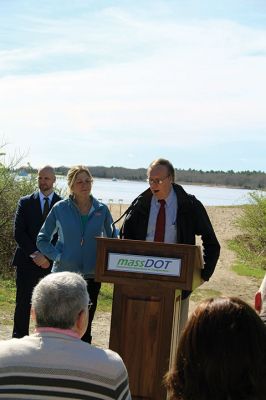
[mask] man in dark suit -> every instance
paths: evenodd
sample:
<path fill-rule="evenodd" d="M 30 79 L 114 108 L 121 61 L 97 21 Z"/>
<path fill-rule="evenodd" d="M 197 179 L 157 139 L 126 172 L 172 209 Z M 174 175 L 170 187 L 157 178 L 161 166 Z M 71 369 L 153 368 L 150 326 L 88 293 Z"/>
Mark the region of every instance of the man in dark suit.
<path fill-rule="evenodd" d="M 201 236 L 203 251 L 204 267 L 201 272 L 202 282 L 208 281 L 214 271 L 220 252 L 220 246 L 207 213 L 203 205 L 196 197 L 185 192 L 182 186 L 175 183 L 175 171 L 173 166 L 168 160 L 160 158 L 152 162 L 147 171 L 148 182 L 150 187 L 136 198 L 126 212 L 126 216 L 122 227 L 120 231 L 120 237 L 125 239 L 155 241 L 169 243 L 189 244 L 195 245 L 197 236 Z M 185 323 L 188 315 L 189 298 L 190 292 L 182 291 L 182 298 L 180 324 L 180 332 Z"/>
<path fill-rule="evenodd" d="M 15 217 L 14 234 L 17 246 L 12 265 L 16 266 L 16 304 L 14 318 L 13 337 L 20 338 L 29 334 L 29 328 L 31 301 L 31 297 L 33 289 L 41 278 L 42 278 L 51 272 L 51 262 L 42 254 L 38 250 L 36 246 L 36 238 L 43 223 L 50 209 L 55 203 L 61 199 L 54 191 L 53 186 L 56 179 L 54 169 L 50 166 L 45 166 L 38 171 L 38 182 L 39 190 L 27 196 L 22 197 L 19 201 Z"/>

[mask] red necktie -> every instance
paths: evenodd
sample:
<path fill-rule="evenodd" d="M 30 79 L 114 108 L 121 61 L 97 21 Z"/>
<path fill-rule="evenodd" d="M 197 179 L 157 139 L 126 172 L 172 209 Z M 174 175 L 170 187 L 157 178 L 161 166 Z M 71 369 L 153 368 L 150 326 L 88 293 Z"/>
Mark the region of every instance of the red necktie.
<path fill-rule="evenodd" d="M 165 200 L 161 199 L 163 200 L 159 200 L 160 204 L 160 208 L 157 216 L 155 232 L 154 239 L 154 241 L 160 242 L 164 242 L 165 228 Z"/>

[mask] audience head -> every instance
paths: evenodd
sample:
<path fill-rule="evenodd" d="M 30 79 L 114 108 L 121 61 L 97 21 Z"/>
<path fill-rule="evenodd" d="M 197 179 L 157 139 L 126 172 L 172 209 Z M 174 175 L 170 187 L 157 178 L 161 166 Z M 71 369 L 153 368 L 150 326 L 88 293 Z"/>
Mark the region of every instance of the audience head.
<path fill-rule="evenodd" d="M 266 328 L 257 314 L 248 304 L 237 298 L 224 298 L 210 299 L 203 302 L 197 307 L 189 319 L 180 339 L 176 360 L 172 370 L 165 376 L 165 384 L 171 395 L 171 399 L 186 400 L 257 400 L 265 399 L 266 393 Z"/>
<path fill-rule="evenodd" d="M 89 186 L 89 192 L 90 194 L 91 187 L 93 180 L 93 178 L 88 168 L 84 166 L 80 165 L 78 165 L 70 168 L 67 175 L 67 180 L 69 193 L 72 195 L 78 194 L 80 185 L 84 185 L 84 183 Z"/>
<path fill-rule="evenodd" d="M 78 322 L 78 329 L 86 330 L 88 315 L 88 305 L 90 301 L 85 280 L 79 274 L 70 272 L 60 272 L 56 273 L 52 273 L 43 278 L 36 286 L 33 291 L 32 298 L 32 309 L 34 318 L 36 323 L 36 327 L 49 327 L 65 329 L 70 329 L 77 328 L 77 320 Z M 79 332 L 81 337 L 82 332 Z"/>

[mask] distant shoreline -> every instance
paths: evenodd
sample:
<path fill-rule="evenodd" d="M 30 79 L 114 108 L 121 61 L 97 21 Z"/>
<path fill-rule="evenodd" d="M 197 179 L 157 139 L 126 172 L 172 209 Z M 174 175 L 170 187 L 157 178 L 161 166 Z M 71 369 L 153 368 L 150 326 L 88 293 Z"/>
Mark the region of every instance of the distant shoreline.
<path fill-rule="evenodd" d="M 248 171 L 234 172 L 233 170 L 225 171 L 213 171 L 215 170 L 206 171 L 191 169 L 186 170 L 182 169 L 175 169 L 176 182 L 186 185 L 198 185 L 231 188 L 238 188 L 250 190 L 266 190 L 266 172 L 260 171 Z M 138 168 L 134 169 L 130 168 L 118 167 L 88 166 L 92 176 L 99 179 L 122 180 L 141 182 L 145 181 L 147 172 L 145 168 Z M 24 176 L 28 174 L 37 174 L 37 169 L 28 166 L 24 166 L 17 169 L 16 172 L 19 175 Z M 65 178 L 69 168 L 65 166 L 55 167 L 55 174 Z"/>
<path fill-rule="evenodd" d="M 185 182 L 178 181 L 174 182 L 182 186 L 193 186 L 212 187 L 234 189 L 254 190 L 255 191 L 266 191 L 266 186 L 262 189 L 254 189 L 247 187 L 219 184 L 204 183 L 190 182 Z M 116 181 L 133 182 L 140 182 L 144 183 L 147 181 L 145 180 L 123 179 L 117 178 Z M 93 176 L 94 179 L 104 180 L 111 181 L 114 179 L 110 178 Z M 65 179 L 68 177 L 65 175 L 56 175 L 56 178 L 60 178 Z"/>

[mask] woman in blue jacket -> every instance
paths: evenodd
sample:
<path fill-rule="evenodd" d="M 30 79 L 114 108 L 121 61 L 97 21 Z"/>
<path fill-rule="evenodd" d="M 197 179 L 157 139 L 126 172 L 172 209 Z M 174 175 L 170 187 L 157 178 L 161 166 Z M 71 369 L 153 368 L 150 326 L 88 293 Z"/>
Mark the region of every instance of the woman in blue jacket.
<path fill-rule="evenodd" d="M 97 300 L 101 284 L 94 281 L 96 260 L 96 236 L 112 237 L 112 217 L 108 208 L 105 204 L 101 203 L 91 195 L 91 191 L 93 179 L 89 169 L 83 166 L 74 166 L 68 171 L 67 180 L 70 194 L 68 198 L 59 202 L 53 207 L 39 233 L 37 239 L 37 246 L 40 250 L 48 259 L 53 260 L 52 272 L 70 271 L 79 273 L 83 276 L 87 283 L 87 287 L 90 298 L 93 304 L 89 313 L 89 320 L 88 329 L 81 340 L 91 343 L 91 326 L 97 304 Z M 56 231 L 58 235 L 58 239 L 55 245 L 51 244 L 51 239 Z"/>

